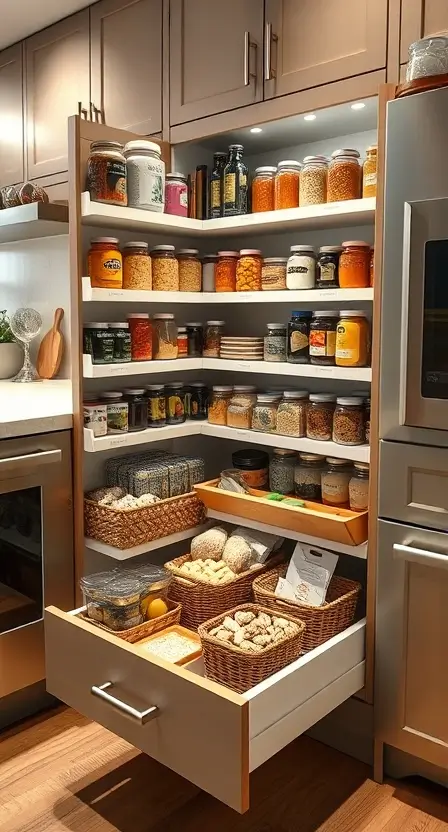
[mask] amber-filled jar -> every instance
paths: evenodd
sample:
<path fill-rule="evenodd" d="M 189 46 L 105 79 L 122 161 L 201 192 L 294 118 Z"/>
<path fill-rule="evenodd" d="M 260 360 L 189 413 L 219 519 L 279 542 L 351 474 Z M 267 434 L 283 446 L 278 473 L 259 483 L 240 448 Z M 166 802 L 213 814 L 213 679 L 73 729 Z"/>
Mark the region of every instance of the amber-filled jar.
<path fill-rule="evenodd" d="M 363 241 L 348 241 L 342 243 L 342 251 L 339 260 L 339 284 L 341 288 L 366 288 L 369 286 L 370 270 L 370 244 Z"/>
<path fill-rule="evenodd" d="M 364 311 L 360 310 L 348 310 L 340 312 L 340 318 L 337 325 L 336 334 L 335 362 L 336 366 L 345 367 L 362 367 L 367 365 L 369 354 L 369 324 Z"/>
<path fill-rule="evenodd" d="M 236 291 L 236 272 L 239 255 L 238 251 L 219 251 L 215 269 L 215 292 L 232 292 Z"/>
<path fill-rule="evenodd" d="M 132 361 L 147 361 L 152 359 L 152 328 L 148 313 L 131 313 L 127 315 L 131 337 L 131 351 Z"/>
<path fill-rule="evenodd" d="M 261 274 L 262 270 L 262 258 L 260 250 L 250 249 L 241 250 L 237 265 L 236 278 L 236 291 L 257 291 L 261 290 L 262 286 Z"/>
<path fill-rule="evenodd" d="M 373 145 L 368 147 L 366 153 L 366 158 L 363 164 L 363 177 L 362 194 L 363 198 L 374 197 L 376 196 L 377 186 L 377 145 Z"/>
<path fill-rule="evenodd" d="M 152 290 L 151 259 L 149 255 L 149 247 L 147 242 L 128 242 L 123 247 L 123 288 L 133 290 Z"/>
<path fill-rule="evenodd" d="M 271 166 L 263 166 L 256 169 L 252 183 L 251 194 L 251 199 L 252 213 L 262 212 L 274 210 L 274 195 L 276 168 Z"/>
<path fill-rule="evenodd" d="M 300 162 L 292 160 L 285 160 L 278 163 L 277 172 L 275 180 L 275 209 L 282 209 L 298 207 L 299 203 L 300 171 L 302 166 Z"/>
<path fill-rule="evenodd" d="M 106 237 L 99 237 L 91 240 L 91 245 L 88 254 L 88 270 L 92 288 L 98 288 L 121 289 L 123 280 L 122 271 L 122 255 L 118 246 L 119 243 L 118 238 Z"/>
<path fill-rule="evenodd" d="M 362 169 L 359 162 L 360 155 L 358 151 L 353 149 L 340 149 L 332 153 L 332 160 L 329 167 L 328 174 L 327 202 L 333 202 L 349 200 L 360 198 L 362 189 Z"/>
<path fill-rule="evenodd" d="M 87 165 L 87 188 L 93 201 L 123 206 L 127 206 L 127 181 L 126 162 L 123 152 L 123 145 L 113 141 L 98 141 L 92 143 L 90 147 L 90 154 Z"/>

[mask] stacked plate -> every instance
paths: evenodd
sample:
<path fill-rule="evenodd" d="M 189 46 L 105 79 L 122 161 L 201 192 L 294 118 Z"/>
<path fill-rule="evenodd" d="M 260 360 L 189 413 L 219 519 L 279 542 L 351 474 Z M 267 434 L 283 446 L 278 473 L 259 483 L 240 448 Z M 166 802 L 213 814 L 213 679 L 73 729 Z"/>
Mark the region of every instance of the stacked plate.
<path fill-rule="evenodd" d="M 234 337 L 222 336 L 220 344 L 220 357 L 225 359 L 236 360 L 244 360 L 263 361 L 263 337 Z"/>

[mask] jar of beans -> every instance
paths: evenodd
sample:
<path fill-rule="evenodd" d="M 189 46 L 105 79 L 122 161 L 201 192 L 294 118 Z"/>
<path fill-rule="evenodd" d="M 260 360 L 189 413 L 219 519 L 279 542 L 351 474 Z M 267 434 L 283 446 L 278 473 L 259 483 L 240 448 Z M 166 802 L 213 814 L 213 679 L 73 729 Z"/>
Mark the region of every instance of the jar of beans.
<path fill-rule="evenodd" d="M 123 289 L 151 291 L 152 287 L 152 280 L 151 259 L 149 255 L 149 247 L 147 242 L 130 242 L 124 244 L 122 253 L 123 259 Z"/>
<path fill-rule="evenodd" d="M 202 287 L 202 267 L 198 250 L 194 249 L 180 249 L 177 254 L 179 273 L 179 291 L 188 292 L 200 292 Z"/>
<path fill-rule="evenodd" d="M 282 435 L 298 437 L 304 437 L 306 434 L 306 417 L 308 405 L 308 391 L 284 391 L 283 395 L 278 407 L 277 413 L 276 432 Z"/>
<path fill-rule="evenodd" d="M 297 458 L 296 452 L 290 450 L 275 448 L 269 466 L 269 487 L 271 491 L 281 494 L 294 494 L 294 475 Z"/>
<path fill-rule="evenodd" d="M 274 257 L 270 258 L 264 258 L 262 262 L 261 280 L 262 282 L 262 290 L 284 290 L 287 288 L 286 283 L 286 276 L 287 258 L 279 257 Z"/>
<path fill-rule="evenodd" d="M 225 324 L 225 321 L 207 321 L 205 331 L 203 350 L 203 356 L 206 357 L 219 358 L 220 350 L 220 344 Z"/>
<path fill-rule="evenodd" d="M 219 385 L 217 386 L 213 386 L 208 409 L 208 419 L 209 423 L 217 425 L 226 425 L 227 421 L 227 412 L 230 400 L 233 393 L 233 389 L 231 386 Z"/>
<path fill-rule="evenodd" d="M 286 362 L 287 358 L 287 348 L 286 325 L 282 323 L 267 323 L 267 333 L 264 337 L 264 361 L 271 362 Z"/>
<path fill-rule="evenodd" d="M 242 249 L 240 253 L 237 265 L 236 276 L 236 291 L 256 291 L 261 290 L 261 277 L 262 259 L 260 250 L 250 249 Z"/>
<path fill-rule="evenodd" d="M 151 250 L 152 266 L 152 287 L 154 291 L 179 291 L 179 273 L 178 262 L 175 253 L 175 247 L 172 245 L 158 245 Z"/>
<path fill-rule="evenodd" d="M 346 460 L 332 457 L 328 457 L 321 477 L 322 499 L 323 504 L 338 508 L 349 508 L 349 482 L 351 474 L 351 464 Z"/>
<path fill-rule="evenodd" d="M 345 445 L 360 445 L 365 443 L 365 413 L 362 399 L 354 397 L 338 397 L 336 401 L 336 407 L 334 412 L 332 438 L 335 443 Z"/>
<path fill-rule="evenodd" d="M 236 291 L 236 274 L 239 255 L 238 251 L 219 251 L 215 269 L 215 288 L 216 292 L 232 292 Z"/>
<path fill-rule="evenodd" d="M 316 204 L 321 204 L 327 202 L 327 191 L 328 159 L 324 156 L 306 156 L 303 161 L 303 167 L 300 176 L 300 207 Z"/>
<path fill-rule="evenodd" d="M 296 497 L 309 501 L 316 502 L 321 502 L 322 495 L 321 488 L 321 478 L 324 465 L 324 457 L 313 453 L 300 453 L 298 462 L 295 467 L 294 476 L 294 489 Z"/>
<path fill-rule="evenodd" d="M 300 162 L 292 160 L 285 160 L 278 163 L 277 171 L 275 181 L 275 209 L 282 209 L 298 207 L 299 203 L 300 172 L 302 167 Z"/>
<path fill-rule="evenodd" d="M 307 412 L 306 427 L 306 434 L 307 438 L 320 441 L 328 441 L 332 440 L 333 421 L 336 399 L 335 395 L 328 393 L 319 393 L 317 394 L 310 394 Z"/>
<path fill-rule="evenodd" d="M 87 187 L 91 200 L 114 205 L 127 206 L 127 187 L 126 162 L 123 152 L 123 145 L 117 142 L 109 141 L 99 141 L 91 143 L 90 154 L 87 165 Z"/>
<path fill-rule="evenodd" d="M 370 416 L 371 402 L 370 398 L 367 398 L 364 403 L 365 413 L 365 439 L 366 443 L 370 443 Z"/>
<path fill-rule="evenodd" d="M 127 315 L 131 337 L 131 351 L 132 361 L 148 361 L 152 359 L 152 328 L 148 313 L 131 313 Z"/>
<path fill-rule="evenodd" d="M 158 313 L 153 316 L 154 358 L 158 360 L 164 359 L 167 360 L 175 359 L 178 357 L 177 336 L 177 328 L 173 313 Z"/>
<path fill-rule="evenodd" d="M 322 246 L 319 250 L 317 265 L 316 282 L 316 287 L 320 289 L 335 288 L 339 288 L 339 261 L 342 250 L 341 246 Z"/>
<path fill-rule="evenodd" d="M 252 213 L 262 212 L 274 210 L 274 192 L 276 168 L 268 166 L 256 168 L 252 184 L 251 194 L 252 202 Z"/>
<path fill-rule="evenodd" d="M 335 350 L 337 323 L 340 314 L 334 310 L 315 310 L 310 323 L 309 349 L 310 361 L 311 364 L 323 366 L 333 366 L 335 363 Z"/>
<path fill-rule="evenodd" d="M 370 244 L 363 241 L 347 241 L 342 243 L 342 251 L 339 260 L 339 284 L 341 288 L 368 288 L 370 280 Z"/>
<path fill-rule="evenodd" d="M 349 482 L 349 498 L 351 511 L 359 512 L 368 510 L 369 494 L 369 464 L 365 463 L 355 462 L 353 467 L 354 473 Z"/>
<path fill-rule="evenodd" d="M 360 155 L 358 151 L 353 149 L 339 149 L 333 153 L 328 172 L 327 202 L 333 202 L 342 201 L 360 198 L 362 187 L 362 169 L 359 162 Z"/>
<path fill-rule="evenodd" d="M 362 194 L 363 198 L 374 197 L 376 196 L 377 186 L 377 145 L 373 145 L 368 147 L 366 153 L 366 158 L 363 164 L 363 181 Z"/>
<path fill-rule="evenodd" d="M 279 396 L 271 394 L 257 394 L 257 398 L 252 415 L 252 422 L 251 426 L 253 430 L 264 432 L 275 432 L 276 428 L 276 422 L 277 410 L 279 402 Z"/>
<path fill-rule="evenodd" d="M 184 217 L 188 217 L 188 192 L 187 177 L 180 173 L 167 173 L 165 181 L 165 213 Z"/>

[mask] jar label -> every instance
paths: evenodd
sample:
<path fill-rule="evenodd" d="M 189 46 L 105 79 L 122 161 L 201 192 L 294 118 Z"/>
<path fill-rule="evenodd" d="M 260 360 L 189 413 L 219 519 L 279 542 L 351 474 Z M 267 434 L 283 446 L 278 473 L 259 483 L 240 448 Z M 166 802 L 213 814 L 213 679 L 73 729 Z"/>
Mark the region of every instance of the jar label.
<path fill-rule="evenodd" d="M 339 324 L 337 328 L 337 346 L 335 355 L 337 359 L 347 360 L 354 364 L 358 363 L 360 355 L 360 328 L 356 325 L 345 326 L 344 324 Z"/>
<path fill-rule="evenodd" d="M 188 192 L 186 188 L 185 190 L 180 192 L 179 198 L 180 206 L 186 209 L 188 208 Z"/>
<path fill-rule="evenodd" d="M 99 200 L 122 205 L 127 205 L 126 178 L 126 165 L 124 161 L 112 160 L 99 155 L 89 159 L 87 175 L 88 189 L 93 200 Z"/>
<path fill-rule="evenodd" d="M 320 266 L 320 282 L 334 282 L 336 267 L 334 263 L 327 263 Z"/>
<path fill-rule="evenodd" d="M 111 258 L 104 261 L 102 265 L 105 270 L 112 273 L 116 274 L 117 272 L 121 271 L 121 261 L 116 258 Z"/>
<path fill-rule="evenodd" d="M 210 196 L 210 209 L 221 209 L 221 193 L 220 180 L 216 179 L 211 181 Z"/>
<path fill-rule="evenodd" d="M 184 405 L 182 400 L 179 396 L 175 395 L 171 395 L 167 397 L 167 404 L 168 416 L 173 419 L 182 419 L 184 415 Z"/>
<path fill-rule="evenodd" d="M 224 179 L 224 200 L 227 205 L 229 203 L 234 204 L 236 201 L 236 177 L 235 173 L 227 173 Z"/>
<path fill-rule="evenodd" d="M 364 186 L 376 186 L 377 182 L 377 173 L 375 172 L 373 173 L 368 173 L 364 174 Z"/>
<path fill-rule="evenodd" d="M 306 349 L 308 348 L 309 342 L 308 336 L 302 332 L 298 331 L 293 331 L 290 335 L 290 346 L 291 352 L 295 352 Z"/>
<path fill-rule="evenodd" d="M 165 421 L 166 415 L 165 398 L 161 396 L 162 397 L 150 398 L 148 401 L 148 419 L 150 423 L 153 422 Z"/>
<path fill-rule="evenodd" d="M 92 288 L 122 288 L 122 264 L 121 255 L 117 256 L 118 252 L 113 250 L 98 251 L 90 250 L 88 260 L 88 266 L 90 274 Z"/>
<path fill-rule="evenodd" d="M 323 330 L 312 330 L 310 333 L 310 337 L 309 341 L 310 347 L 309 349 L 310 355 L 319 356 L 334 357 L 335 355 L 336 333 L 334 332 Z"/>
<path fill-rule="evenodd" d="M 160 162 L 154 162 L 150 159 L 142 159 L 138 163 L 131 160 L 127 161 L 128 187 L 128 205 L 135 207 L 145 207 L 154 210 L 158 210 L 162 211 L 164 206 L 164 184 L 163 167 Z"/>
<path fill-rule="evenodd" d="M 293 265 L 287 267 L 287 273 L 288 275 L 295 274 L 306 274 L 309 272 L 309 268 L 307 266 Z"/>

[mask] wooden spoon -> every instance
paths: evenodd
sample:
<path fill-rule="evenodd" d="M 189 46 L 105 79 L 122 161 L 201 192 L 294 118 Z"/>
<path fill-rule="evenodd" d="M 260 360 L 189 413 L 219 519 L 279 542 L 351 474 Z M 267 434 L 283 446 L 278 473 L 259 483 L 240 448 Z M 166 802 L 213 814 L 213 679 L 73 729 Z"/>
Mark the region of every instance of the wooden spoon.
<path fill-rule="evenodd" d="M 64 314 L 64 310 L 60 307 L 55 310 L 53 327 L 49 331 L 42 340 L 39 348 L 36 366 L 39 376 L 45 379 L 51 379 L 58 373 L 63 355 L 64 345 L 64 341 L 63 336 L 60 331 L 60 327 Z"/>

